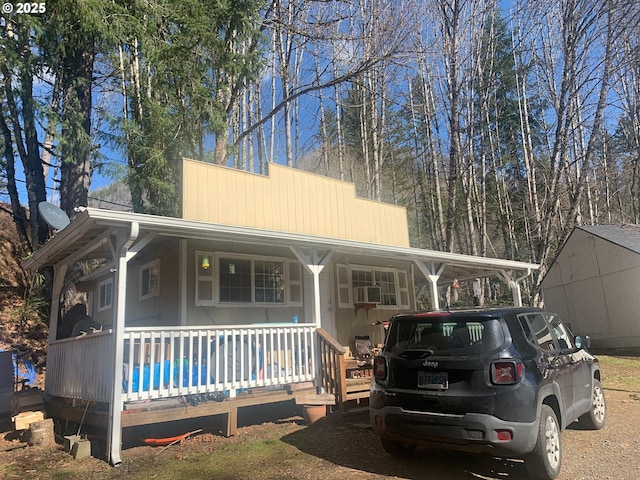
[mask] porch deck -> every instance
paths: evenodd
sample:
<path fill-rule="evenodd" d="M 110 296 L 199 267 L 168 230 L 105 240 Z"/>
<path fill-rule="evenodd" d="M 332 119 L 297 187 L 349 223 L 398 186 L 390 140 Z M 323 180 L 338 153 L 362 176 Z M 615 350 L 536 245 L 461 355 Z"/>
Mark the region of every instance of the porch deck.
<path fill-rule="evenodd" d="M 193 405 L 178 398 L 172 398 L 164 400 L 125 404 L 124 409 L 121 414 L 121 428 L 135 427 L 159 423 L 223 415 L 223 429 L 222 433 L 226 436 L 234 436 L 237 431 L 238 409 L 245 407 L 290 401 L 295 401 L 297 394 L 310 393 L 315 394 L 315 387 L 307 384 L 296 390 L 285 389 L 274 391 L 260 389 L 248 392 L 234 398 L 226 398 L 220 402 L 212 400 Z M 89 403 L 82 404 L 59 398 L 49 398 L 46 403 L 47 417 L 64 419 L 79 425 L 86 425 L 106 430 L 108 425 L 108 411 L 103 404 Z"/>
<path fill-rule="evenodd" d="M 48 416 L 100 428 L 107 428 L 109 419 L 109 401 L 113 387 L 121 389 L 120 423 L 122 428 L 217 415 L 224 415 L 224 435 L 236 434 L 238 409 L 243 407 L 289 401 L 335 405 L 341 411 L 345 411 L 350 401 L 368 398 L 370 376 L 366 374 L 348 378 L 349 360 L 345 360 L 345 350 L 323 330 L 312 324 L 282 324 L 207 327 L 125 328 L 119 371 L 122 378 L 114 380 L 109 367 L 114 361 L 114 334 L 110 330 L 57 341 L 50 344 L 46 385 Z"/>

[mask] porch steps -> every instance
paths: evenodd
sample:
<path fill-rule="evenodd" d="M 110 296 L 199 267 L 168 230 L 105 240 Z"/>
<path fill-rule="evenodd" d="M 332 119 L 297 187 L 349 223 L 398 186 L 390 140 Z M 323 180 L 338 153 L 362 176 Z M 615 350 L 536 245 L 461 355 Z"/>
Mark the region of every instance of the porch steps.
<path fill-rule="evenodd" d="M 313 391 L 305 391 L 298 393 L 293 393 L 296 405 L 336 405 L 336 400 L 335 395 L 327 393 L 321 394 L 316 393 Z"/>
<path fill-rule="evenodd" d="M 360 399 L 369 398 L 370 391 L 371 377 L 362 377 L 358 378 L 346 378 L 346 400 L 355 400 Z"/>

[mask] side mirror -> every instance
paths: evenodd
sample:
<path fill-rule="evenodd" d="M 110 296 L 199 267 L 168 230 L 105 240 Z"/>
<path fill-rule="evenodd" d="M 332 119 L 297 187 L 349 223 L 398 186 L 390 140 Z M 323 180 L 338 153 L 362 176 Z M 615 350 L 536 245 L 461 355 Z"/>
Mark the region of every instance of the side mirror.
<path fill-rule="evenodd" d="M 589 349 L 591 346 L 590 336 L 583 336 L 579 335 L 575 337 L 575 344 L 578 349 Z"/>

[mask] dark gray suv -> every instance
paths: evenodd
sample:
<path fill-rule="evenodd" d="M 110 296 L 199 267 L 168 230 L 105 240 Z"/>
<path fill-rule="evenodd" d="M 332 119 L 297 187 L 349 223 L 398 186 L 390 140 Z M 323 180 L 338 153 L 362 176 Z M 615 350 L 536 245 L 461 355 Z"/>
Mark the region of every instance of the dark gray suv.
<path fill-rule="evenodd" d="M 386 451 L 397 456 L 412 452 L 416 445 L 435 445 L 442 448 L 489 453 L 496 456 L 524 458 L 527 469 L 535 478 L 554 479 L 561 468 L 562 447 L 560 432 L 576 419 L 587 428 L 598 429 L 604 427 L 606 410 L 598 360 L 584 349 L 589 347 L 589 337 L 574 337 L 556 314 L 535 308 L 502 308 L 444 311 L 398 315 L 391 318 L 383 350 L 374 360 L 374 374 L 370 397 L 371 422 Z"/>

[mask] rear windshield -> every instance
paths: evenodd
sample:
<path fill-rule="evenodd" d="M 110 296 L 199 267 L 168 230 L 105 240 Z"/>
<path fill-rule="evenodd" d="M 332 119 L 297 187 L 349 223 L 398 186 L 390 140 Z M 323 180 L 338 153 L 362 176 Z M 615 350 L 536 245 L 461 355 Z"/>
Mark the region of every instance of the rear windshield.
<path fill-rule="evenodd" d="M 455 356 L 462 355 L 475 355 L 490 352 L 500 347 L 506 341 L 499 321 L 494 318 L 471 318 L 431 317 L 425 318 L 413 317 L 404 319 L 398 319 L 392 322 L 385 343 L 385 350 L 397 354 L 410 350 L 431 350 L 433 355 Z"/>

